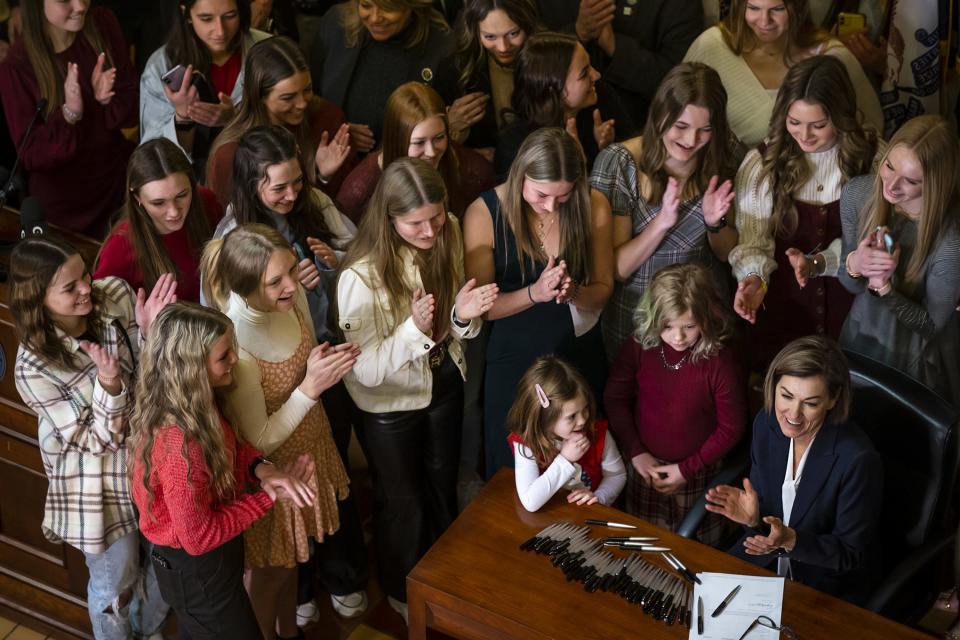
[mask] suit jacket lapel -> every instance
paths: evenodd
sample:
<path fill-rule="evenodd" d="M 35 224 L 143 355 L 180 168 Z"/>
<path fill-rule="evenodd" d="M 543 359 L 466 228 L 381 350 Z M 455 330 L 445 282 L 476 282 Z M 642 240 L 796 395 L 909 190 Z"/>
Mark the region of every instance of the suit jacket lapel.
<path fill-rule="evenodd" d="M 797 491 L 789 525 L 793 528 L 800 524 L 826 482 L 836 461 L 835 448 L 838 426 L 833 424 L 825 424 L 815 438 L 808 455 Z"/>
<path fill-rule="evenodd" d="M 768 452 L 769 459 L 774 461 L 770 464 L 764 465 L 766 470 L 766 487 L 769 495 L 764 496 L 767 509 L 761 508 L 761 517 L 771 515 L 782 519 L 783 513 L 782 495 L 781 488 L 784 480 L 790 440 L 783 435 L 775 417 L 772 416 L 768 426 L 770 430 Z"/>

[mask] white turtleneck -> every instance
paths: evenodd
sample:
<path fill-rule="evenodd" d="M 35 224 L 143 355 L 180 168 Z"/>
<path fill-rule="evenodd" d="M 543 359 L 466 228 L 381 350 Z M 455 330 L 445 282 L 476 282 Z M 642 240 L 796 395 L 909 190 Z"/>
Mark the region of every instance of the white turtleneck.
<path fill-rule="evenodd" d="M 226 411 L 233 424 L 247 442 L 269 455 L 286 441 L 317 401 L 310 398 L 296 387 L 285 403 L 273 414 L 268 415 L 261 383 L 261 371 L 256 359 L 276 362 L 287 360 L 300 344 L 301 328 L 294 308 L 284 312 L 262 312 L 253 309 L 239 296 L 231 292 L 226 314 L 233 321 L 239 350 L 239 360 L 233 370 L 234 385 L 226 393 Z M 298 287 L 295 302 L 308 326 L 308 335 L 313 335 L 306 298 L 302 289 Z"/>

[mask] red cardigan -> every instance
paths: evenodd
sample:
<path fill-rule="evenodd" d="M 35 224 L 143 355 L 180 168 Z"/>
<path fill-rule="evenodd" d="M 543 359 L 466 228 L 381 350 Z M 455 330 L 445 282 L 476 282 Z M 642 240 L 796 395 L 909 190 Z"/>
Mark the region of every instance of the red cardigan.
<path fill-rule="evenodd" d="M 182 452 L 184 433 L 178 426 L 164 427 L 157 433 L 152 453 L 149 484 L 155 498 L 150 504 L 143 482 L 143 466 L 139 454 L 134 455 L 132 478 L 133 499 L 139 511 L 139 527 L 144 536 L 155 544 L 182 549 L 192 555 L 204 554 L 226 543 L 241 533 L 270 509 L 274 503 L 262 489 L 250 494 L 243 490 L 253 480 L 249 474 L 249 465 L 261 453 L 238 438 L 222 416 L 220 421 L 226 453 L 232 460 L 237 497 L 229 503 L 218 503 L 209 488 L 210 474 L 199 443 L 192 441 L 187 447 L 187 461 Z"/>
<path fill-rule="evenodd" d="M 640 453 L 648 452 L 658 459 L 671 463 L 677 463 L 684 478 L 689 479 L 727 454 L 744 434 L 746 417 L 745 382 L 730 351 L 724 348 L 715 356 L 693 363 L 687 361 L 679 370 L 667 370 L 662 361 L 660 346 L 644 350 L 634 339 L 628 338 L 610 371 L 604 395 L 604 402 L 611 429 L 616 437 L 624 457 L 628 461 Z M 667 345 L 663 345 L 667 360 L 673 364 L 684 356 Z"/>
<path fill-rule="evenodd" d="M 209 163 L 207 179 L 208 186 L 214 191 L 221 206 L 225 208 L 232 202 L 233 192 L 234 158 L 238 144 L 234 141 L 223 144 L 217 148 Z M 314 96 L 308 108 L 307 115 L 310 127 L 310 140 L 315 152 L 316 147 L 325 131 L 331 139 L 346 120 L 342 109 L 330 101 Z M 325 184 L 315 185 L 332 197 L 336 194 L 344 180 L 357 163 L 356 151 L 352 150 L 337 173 Z M 312 175 L 309 182 L 315 182 Z"/>
<path fill-rule="evenodd" d="M 98 55 L 82 36 L 78 36 L 70 47 L 57 55 L 57 61 L 65 70 L 67 61 L 78 64 L 80 85 L 84 108 L 82 119 L 74 125 L 66 123 L 59 105 L 48 115 L 38 120 L 25 147 L 21 151 L 22 164 L 29 176 L 28 191 L 42 201 L 48 221 L 99 240 L 105 235 L 110 217 L 122 203 L 127 162 L 136 144 L 124 138 L 120 130 L 138 125 L 139 83 L 117 20 L 107 8 L 95 7 L 90 10 L 86 19 L 93 20 L 106 43 L 117 72 L 114 88 L 116 94 L 105 107 L 94 100 L 91 77 Z M 41 94 L 22 37 L 10 47 L 7 57 L 0 66 L 0 94 L 12 138 L 18 146 L 35 111 Z"/>
<path fill-rule="evenodd" d="M 130 227 L 129 220 L 124 219 L 116 225 L 102 246 L 97 262 L 93 278 L 98 279 L 108 276 L 117 276 L 127 281 L 135 291 L 145 285 L 144 278 L 137 264 L 133 246 L 130 239 Z M 199 302 L 200 290 L 199 261 L 203 247 L 191 247 L 185 225 L 180 230 L 160 237 L 164 247 L 177 269 L 177 298 L 184 301 Z M 199 185 L 198 192 L 210 225 L 211 235 L 224 214 L 212 191 Z"/>

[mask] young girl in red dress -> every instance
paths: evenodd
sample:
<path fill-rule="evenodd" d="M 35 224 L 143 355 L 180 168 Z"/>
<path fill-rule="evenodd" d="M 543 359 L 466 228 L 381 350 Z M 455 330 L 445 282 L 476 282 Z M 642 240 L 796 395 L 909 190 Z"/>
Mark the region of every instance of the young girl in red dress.
<path fill-rule="evenodd" d="M 569 489 L 568 502 L 583 505 L 601 503 L 608 506 L 617 498 L 624 486 L 626 474 L 620 453 L 612 437 L 608 437 L 606 420 L 596 420 L 596 404 L 588 382 L 572 365 L 554 356 L 543 356 L 536 360 L 521 380 L 515 401 L 508 415 L 509 441 L 514 457 L 516 488 L 522 504 L 529 511 L 536 511 L 562 489 Z"/>
<path fill-rule="evenodd" d="M 677 264 L 660 269 L 647 289 L 635 314 L 636 332 L 624 344 L 610 372 L 604 396 L 606 411 L 613 431 L 628 461 L 626 511 L 664 528 L 675 529 L 698 498 L 705 492 L 707 480 L 722 464 L 722 459 L 743 436 L 746 416 L 745 383 L 731 351 L 725 346 L 731 336 L 732 318 L 727 314 L 707 269 L 697 264 Z M 718 542 L 723 533 L 722 521 L 708 518 L 697 534 L 704 543 Z"/>

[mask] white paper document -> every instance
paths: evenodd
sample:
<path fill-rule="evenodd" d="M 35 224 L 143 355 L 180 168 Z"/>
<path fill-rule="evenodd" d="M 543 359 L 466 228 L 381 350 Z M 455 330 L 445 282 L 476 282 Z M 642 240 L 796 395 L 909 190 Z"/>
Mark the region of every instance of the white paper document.
<path fill-rule="evenodd" d="M 758 616 L 767 616 L 779 626 L 781 622 L 784 584 L 784 577 L 765 577 L 706 572 L 697 574 L 703 583 L 694 585 L 691 626 L 689 640 L 738 640 Z M 781 632 L 757 624 L 745 640 L 778 640 Z M 740 584 L 740 590 L 718 617 L 711 616 L 717 607 Z M 698 634 L 698 597 L 703 599 L 703 634 Z"/>

